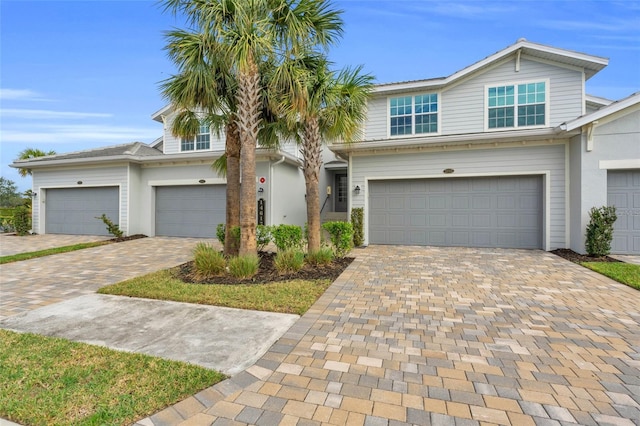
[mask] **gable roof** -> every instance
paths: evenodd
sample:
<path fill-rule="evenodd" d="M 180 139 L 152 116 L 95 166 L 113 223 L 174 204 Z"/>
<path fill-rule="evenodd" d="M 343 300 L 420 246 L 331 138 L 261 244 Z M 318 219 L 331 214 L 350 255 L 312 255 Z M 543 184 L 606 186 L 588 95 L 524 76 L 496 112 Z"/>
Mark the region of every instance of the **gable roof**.
<path fill-rule="evenodd" d="M 415 89 L 419 88 L 444 86 L 452 83 L 509 56 L 521 53 L 527 56 L 580 68 L 585 69 L 585 79 L 588 79 L 608 65 L 609 59 L 531 42 L 521 38 L 515 43 L 447 77 L 382 84 L 375 86 L 373 93 L 383 93 Z"/>
<path fill-rule="evenodd" d="M 620 100 L 611 103 L 594 112 L 582 116 L 570 121 L 563 123 L 558 126 L 559 129 L 565 131 L 572 131 L 592 122 L 597 121 L 632 106 L 640 104 L 640 92 L 637 92 L 629 96 Z"/>

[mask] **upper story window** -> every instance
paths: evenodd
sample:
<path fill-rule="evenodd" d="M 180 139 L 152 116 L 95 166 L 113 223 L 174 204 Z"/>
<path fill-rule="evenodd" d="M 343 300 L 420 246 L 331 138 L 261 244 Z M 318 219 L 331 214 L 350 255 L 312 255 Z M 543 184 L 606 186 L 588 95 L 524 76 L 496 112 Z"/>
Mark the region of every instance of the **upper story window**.
<path fill-rule="evenodd" d="M 546 124 L 546 104 L 547 94 L 546 90 L 547 86 L 546 82 L 536 82 L 534 83 L 518 84 L 488 87 L 487 96 L 487 125 L 488 129 L 508 128 L 532 126 L 540 126 Z"/>
<path fill-rule="evenodd" d="M 181 151 L 208 150 L 210 149 L 211 138 L 210 131 L 210 127 L 201 123 L 200 127 L 199 132 L 194 138 L 182 138 L 181 143 Z"/>
<path fill-rule="evenodd" d="M 423 95 L 389 98 L 390 134 L 392 136 L 422 134 L 429 133 L 438 133 L 438 99 L 437 94 L 421 94 Z"/>

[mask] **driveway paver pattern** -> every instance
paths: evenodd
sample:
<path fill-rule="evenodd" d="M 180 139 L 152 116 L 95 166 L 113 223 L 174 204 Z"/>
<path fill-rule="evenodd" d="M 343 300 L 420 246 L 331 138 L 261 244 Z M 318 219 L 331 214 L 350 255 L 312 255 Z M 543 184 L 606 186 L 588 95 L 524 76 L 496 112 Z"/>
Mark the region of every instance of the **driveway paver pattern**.
<path fill-rule="evenodd" d="M 52 234 L 18 236 L 11 234 L 0 234 L 0 256 L 4 256 L 37 251 L 53 248 L 67 246 L 76 244 L 107 240 L 113 238 L 109 236 L 68 235 Z"/>
<path fill-rule="evenodd" d="M 183 263 L 191 259 L 193 248 L 200 239 L 155 237 L 138 239 L 17 262 L 0 265 L 0 319 L 79 296 L 93 293 L 103 286 Z"/>
<path fill-rule="evenodd" d="M 141 421 L 137 425 L 228 425 L 232 424 L 363 425 L 532 425 L 603 424 L 634 426 L 640 423 L 640 292 L 553 255 L 540 251 L 450 248 L 372 246 L 355 252 L 356 260 L 305 315 L 253 366 L 229 379 Z"/>

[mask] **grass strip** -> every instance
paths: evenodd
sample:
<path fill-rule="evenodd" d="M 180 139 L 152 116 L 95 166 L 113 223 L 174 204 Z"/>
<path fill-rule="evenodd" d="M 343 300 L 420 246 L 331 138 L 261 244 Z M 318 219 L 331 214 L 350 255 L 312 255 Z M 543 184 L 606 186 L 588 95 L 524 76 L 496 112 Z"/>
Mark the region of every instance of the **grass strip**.
<path fill-rule="evenodd" d="M 592 270 L 633 288 L 640 290 L 640 265 L 619 262 L 585 262 L 580 264 Z"/>
<path fill-rule="evenodd" d="M 146 355 L 114 351 L 106 348 L 28 333 L 22 334 L 0 329 L 0 417 L 23 424 L 90 425 L 106 424 L 113 425 L 131 424 L 224 379 L 224 375 L 215 371 L 181 362 L 166 360 Z"/>
<path fill-rule="evenodd" d="M 112 243 L 110 240 L 105 240 L 101 241 L 84 243 L 80 243 L 72 245 L 47 249 L 31 252 L 21 253 L 10 255 L 0 257 L 0 264 L 4 264 L 14 262 L 28 260 L 34 258 L 69 252 L 89 248 L 100 246 Z"/>
<path fill-rule="evenodd" d="M 101 288 L 98 293 L 201 304 L 283 313 L 304 314 L 331 284 L 331 280 L 295 280 L 262 284 L 240 284 L 236 285 L 218 284 L 194 284 L 186 283 L 174 277 L 170 270 L 163 270 Z"/>

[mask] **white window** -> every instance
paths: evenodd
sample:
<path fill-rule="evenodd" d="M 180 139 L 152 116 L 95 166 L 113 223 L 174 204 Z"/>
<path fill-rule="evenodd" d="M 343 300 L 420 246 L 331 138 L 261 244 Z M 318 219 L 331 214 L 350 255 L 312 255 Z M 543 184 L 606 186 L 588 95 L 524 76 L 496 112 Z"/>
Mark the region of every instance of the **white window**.
<path fill-rule="evenodd" d="M 210 131 L 210 127 L 201 123 L 200 127 L 199 132 L 194 138 L 182 138 L 181 143 L 181 151 L 208 150 L 210 149 L 211 138 Z"/>
<path fill-rule="evenodd" d="M 408 96 L 392 98 L 389 99 L 390 135 L 393 136 L 422 134 L 438 132 L 438 98 L 437 94 L 423 94 L 415 96 Z"/>
<path fill-rule="evenodd" d="M 531 83 L 515 84 L 500 86 L 487 87 L 487 129 L 493 129 L 538 126 L 544 126 L 546 123 L 547 111 L 547 90 L 548 84 L 545 82 L 535 82 Z"/>

